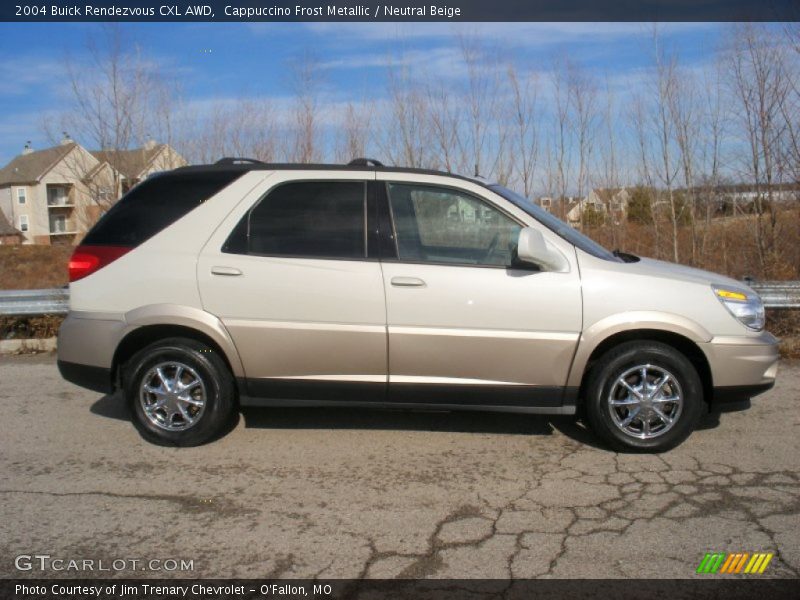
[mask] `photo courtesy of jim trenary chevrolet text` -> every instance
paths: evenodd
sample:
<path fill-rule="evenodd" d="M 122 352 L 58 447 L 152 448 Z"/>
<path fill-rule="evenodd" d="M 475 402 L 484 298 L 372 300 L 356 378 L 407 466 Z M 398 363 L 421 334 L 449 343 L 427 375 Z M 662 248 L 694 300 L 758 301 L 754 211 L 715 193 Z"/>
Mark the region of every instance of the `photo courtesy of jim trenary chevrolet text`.
<path fill-rule="evenodd" d="M 295 600 L 653 598 L 795 599 L 800 595 L 800 6 L 796 0 L 452 0 L 392 3 L 252 0 L 16 0 L 0 10 L 0 599 Z"/>

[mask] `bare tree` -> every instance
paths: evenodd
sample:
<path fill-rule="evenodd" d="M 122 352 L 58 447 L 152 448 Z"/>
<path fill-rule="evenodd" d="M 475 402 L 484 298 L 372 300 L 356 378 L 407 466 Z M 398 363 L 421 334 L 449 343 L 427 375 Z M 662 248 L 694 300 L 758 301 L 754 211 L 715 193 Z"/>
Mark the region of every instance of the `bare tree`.
<path fill-rule="evenodd" d="M 516 174 L 520 180 L 525 197 L 530 197 L 533 193 L 534 178 L 537 166 L 539 154 L 539 112 L 537 102 L 538 97 L 537 80 L 535 76 L 528 76 L 521 82 L 520 77 L 513 65 L 508 67 L 508 77 L 512 95 L 511 116 L 513 134 L 513 143 L 510 148 L 514 157 L 513 162 Z"/>
<path fill-rule="evenodd" d="M 656 204 L 655 191 L 655 180 L 651 164 L 650 139 L 650 118 L 644 100 L 639 96 L 634 96 L 632 104 L 632 119 L 638 152 L 639 174 L 640 186 L 648 192 L 645 196 L 649 213 L 649 220 L 652 225 L 653 233 L 652 239 L 653 241 L 652 252 L 658 259 L 661 255 L 659 217 Z"/>
<path fill-rule="evenodd" d="M 451 96 L 447 85 L 440 82 L 429 81 L 426 87 L 426 95 L 428 114 L 429 128 L 437 149 L 439 162 L 444 169 L 449 172 L 457 171 L 458 151 L 460 142 L 459 137 L 461 122 L 458 109 Z"/>
<path fill-rule="evenodd" d="M 590 190 L 590 162 L 593 150 L 597 115 L 596 101 L 597 97 L 597 89 L 594 81 L 582 67 L 571 61 L 567 61 L 566 67 L 568 102 L 572 116 L 571 120 L 573 138 L 577 146 L 578 169 L 576 180 L 576 189 L 578 198 L 582 201 L 588 194 Z M 583 226 L 585 211 L 581 210 L 581 226 Z"/>
<path fill-rule="evenodd" d="M 343 113 L 339 128 L 336 155 L 337 161 L 345 163 L 357 157 L 364 157 L 368 154 L 367 149 L 372 122 L 373 104 L 365 100 L 357 104 L 348 101 Z"/>
<path fill-rule="evenodd" d="M 70 218 L 87 228 L 119 198 L 131 159 L 130 150 L 146 144 L 152 134 L 169 143 L 175 139 L 174 115 L 177 98 L 177 85 L 169 86 L 156 65 L 144 57 L 136 43 L 125 35 L 117 24 L 106 24 L 87 39 L 85 55 L 78 61 L 66 53 L 64 60 L 64 71 L 69 93 L 68 105 L 58 119 L 59 128 L 52 120 L 43 123 L 46 135 L 55 143 L 72 144 L 73 137 L 89 148 L 102 151 L 102 155 L 94 156 L 78 145 L 65 156 L 64 167 L 71 172 L 74 211 Z"/>
<path fill-rule="evenodd" d="M 774 204 L 775 184 L 779 182 L 779 168 L 780 145 L 783 132 L 781 109 L 789 88 L 785 67 L 784 47 L 773 43 L 770 32 L 762 25 L 748 23 L 735 26 L 731 31 L 731 46 L 728 51 L 732 88 L 737 100 L 737 114 L 749 152 L 742 170 L 755 187 L 754 205 L 756 217 L 754 230 L 761 270 L 765 270 L 775 260 L 777 213 Z"/>
<path fill-rule="evenodd" d="M 669 108 L 677 92 L 676 57 L 666 55 L 660 43 L 658 32 L 654 30 L 653 37 L 656 72 L 654 78 L 653 123 L 657 141 L 657 148 L 660 163 L 656 172 L 658 178 L 665 189 L 672 229 L 672 257 L 675 262 L 680 262 L 679 237 L 679 222 L 684 205 L 678 203 L 675 191 L 675 182 L 680 166 L 675 158 L 674 137 L 674 123 L 671 117 Z"/>
<path fill-rule="evenodd" d="M 303 57 L 289 64 L 290 76 L 289 83 L 293 95 L 293 99 L 291 111 L 294 123 L 294 142 L 291 155 L 291 159 L 296 162 L 307 163 L 320 162 L 324 153 L 322 146 L 319 123 L 321 110 L 320 100 L 321 88 L 324 74 L 320 62 L 312 55 L 307 53 Z"/>
<path fill-rule="evenodd" d="M 615 190 L 621 187 L 618 157 L 619 140 L 621 136 L 616 117 L 617 110 L 615 103 L 615 97 L 610 83 L 607 76 L 605 88 L 605 108 L 603 119 L 605 138 L 604 143 L 600 145 L 601 184 L 604 188 Z M 610 222 L 613 243 L 614 247 L 621 247 L 624 243 L 624 237 L 625 229 L 617 219 L 624 219 L 625 215 L 614 214 L 612 207 L 612 218 Z"/>
<path fill-rule="evenodd" d="M 721 205 L 724 209 L 724 200 L 720 192 L 722 181 L 722 146 L 726 131 L 726 117 L 723 102 L 724 95 L 723 82 L 723 65 L 716 60 L 713 65 L 704 72 L 703 87 L 706 91 L 704 105 L 701 109 L 703 116 L 701 120 L 699 133 L 700 141 L 700 160 L 704 173 L 701 189 L 701 199 L 704 218 L 700 251 L 700 261 L 707 259 L 707 245 L 712 226 L 712 217 Z M 723 264 L 727 264 L 727 248 L 724 234 L 722 238 L 723 244 Z"/>
<path fill-rule="evenodd" d="M 244 98 L 236 100 L 215 102 L 208 110 L 194 114 L 194 131 L 185 132 L 182 147 L 190 161 L 206 163 L 213 162 L 224 156 L 245 157 L 271 162 L 286 154 L 287 146 L 285 136 L 280 135 L 275 111 L 271 103 L 265 100 Z"/>
<path fill-rule="evenodd" d="M 427 143 L 429 119 L 426 118 L 426 102 L 424 93 L 420 89 L 419 83 L 411 78 L 409 71 L 406 67 L 391 63 L 388 70 L 389 104 L 389 116 L 388 126 L 381 141 L 382 150 L 394 164 L 412 167 L 421 167 L 429 165 L 431 145 Z"/>
<path fill-rule="evenodd" d="M 490 175 L 496 166 L 501 153 L 495 153 L 495 160 L 490 165 L 485 155 L 491 142 L 490 135 L 493 124 L 498 125 L 499 102 L 497 72 L 497 66 L 490 57 L 495 56 L 497 52 L 490 52 L 483 48 L 478 38 L 473 36 L 463 35 L 459 37 L 462 58 L 466 71 L 466 79 L 465 100 L 467 111 L 461 170 L 479 175 Z"/>
<path fill-rule="evenodd" d="M 551 171 L 549 178 L 552 183 L 556 195 L 562 213 L 566 212 L 568 185 L 571 160 L 571 141 L 570 132 L 571 126 L 570 109 L 565 60 L 555 60 L 551 73 L 551 80 L 554 109 L 553 130 L 553 140 L 548 160 L 548 166 Z M 561 218 L 565 218 L 565 214 L 560 214 Z"/>
<path fill-rule="evenodd" d="M 680 164 L 683 176 L 683 184 L 685 191 L 685 202 L 681 207 L 680 211 L 684 216 L 688 217 L 691 237 L 691 264 L 697 264 L 697 235 L 695 219 L 696 208 L 695 175 L 695 166 L 700 126 L 700 115 L 697 96 L 696 82 L 690 73 L 676 67 L 673 73 L 674 81 L 670 87 L 667 99 L 670 116 L 673 122 L 675 140 L 679 156 Z"/>

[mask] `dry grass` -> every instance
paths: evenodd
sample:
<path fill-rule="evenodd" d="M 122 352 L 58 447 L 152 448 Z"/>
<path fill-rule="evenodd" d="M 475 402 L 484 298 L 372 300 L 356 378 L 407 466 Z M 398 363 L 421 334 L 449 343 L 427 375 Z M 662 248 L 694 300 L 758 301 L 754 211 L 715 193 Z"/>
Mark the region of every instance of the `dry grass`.
<path fill-rule="evenodd" d="M 0 316 L 0 340 L 5 339 L 44 339 L 56 336 L 59 328 L 64 317 L 56 315 L 46 315 L 44 316 Z"/>
<path fill-rule="evenodd" d="M 65 245 L 49 246 L 25 245 L 14 245 L 12 246 L 0 246 L 0 289 L 34 289 L 62 287 L 68 283 L 67 264 L 74 247 Z"/>
<path fill-rule="evenodd" d="M 708 225 L 701 221 L 697 223 L 695 234 L 695 258 L 692 262 L 692 238 L 690 226 L 682 226 L 678 232 L 679 262 L 741 279 L 747 276 L 757 280 L 791 280 L 800 279 L 800 208 L 787 208 L 776 214 L 776 229 L 766 231 L 767 253 L 763 262 L 759 259 L 755 233 L 755 216 L 744 215 L 733 218 L 712 219 Z M 588 226 L 585 233 L 609 249 L 617 248 L 638 255 L 674 262 L 671 225 L 665 221 L 659 223 L 657 231 L 652 224 L 623 223 L 618 225 Z"/>
<path fill-rule="evenodd" d="M 782 310 L 778 311 L 767 311 L 767 330 L 780 338 L 781 342 L 780 347 L 781 355 L 786 358 L 800 358 L 800 310 Z"/>

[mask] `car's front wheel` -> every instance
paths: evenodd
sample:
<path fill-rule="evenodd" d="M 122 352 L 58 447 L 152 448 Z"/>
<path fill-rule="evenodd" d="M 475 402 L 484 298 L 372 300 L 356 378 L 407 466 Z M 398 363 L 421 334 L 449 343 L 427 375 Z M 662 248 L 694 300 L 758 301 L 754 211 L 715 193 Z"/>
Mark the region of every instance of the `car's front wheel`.
<path fill-rule="evenodd" d="M 696 369 L 684 355 L 671 346 L 658 342 L 626 342 L 608 351 L 593 367 L 586 385 L 586 411 L 589 423 L 596 434 L 616 450 L 640 452 L 659 452 L 671 449 L 685 440 L 696 427 L 703 413 L 704 407 L 702 383 Z"/>
<path fill-rule="evenodd" d="M 235 409 L 235 392 L 233 378 L 225 363 L 214 349 L 193 339 L 172 338 L 157 342 L 141 350 L 127 363 L 123 375 L 125 394 L 130 405 L 134 423 L 141 434 L 151 442 L 164 445 L 195 446 L 209 441 L 221 433 L 230 421 Z"/>

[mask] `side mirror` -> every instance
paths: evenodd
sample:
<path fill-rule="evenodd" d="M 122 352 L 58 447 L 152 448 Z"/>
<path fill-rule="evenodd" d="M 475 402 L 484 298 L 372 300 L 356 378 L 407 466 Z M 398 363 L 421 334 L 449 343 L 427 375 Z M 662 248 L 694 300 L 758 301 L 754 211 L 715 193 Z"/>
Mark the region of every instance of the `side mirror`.
<path fill-rule="evenodd" d="M 517 260 L 523 263 L 538 266 L 541 270 L 551 271 L 564 272 L 569 270 L 569 265 L 566 259 L 557 249 L 549 247 L 542 234 L 538 229 L 530 227 L 526 227 L 520 230 L 517 248 Z"/>

